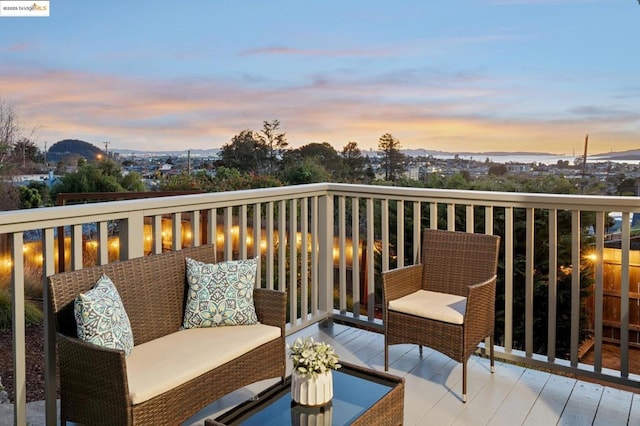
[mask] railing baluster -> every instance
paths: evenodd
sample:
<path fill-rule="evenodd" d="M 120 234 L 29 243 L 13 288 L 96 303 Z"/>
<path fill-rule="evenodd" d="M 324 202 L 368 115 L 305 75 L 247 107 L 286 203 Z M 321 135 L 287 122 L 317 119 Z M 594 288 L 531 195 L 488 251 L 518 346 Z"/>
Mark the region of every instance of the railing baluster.
<path fill-rule="evenodd" d="M 346 200 L 345 196 L 340 196 L 338 199 L 338 247 L 341 249 L 337 250 L 339 265 L 339 308 L 342 315 L 346 314 L 347 310 L 347 300 L 346 277 L 346 254 L 344 248 L 346 248 Z"/>
<path fill-rule="evenodd" d="M 513 348 L 513 265 L 514 257 L 513 253 L 514 247 L 514 241 L 513 234 L 514 230 L 513 217 L 513 207 L 505 207 L 505 258 L 504 265 L 505 274 L 504 278 L 505 294 L 505 298 L 504 338 L 504 344 L 505 352 L 510 353 Z"/>
<path fill-rule="evenodd" d="M 181 236 L 182 232 L 182 216 L 181 212 L 177 212 L 172 215 L 172 250 L 182 250 L 182 240 Z"/>
<path fill-rule="evenodd" d="M 465 211 L 465 215 L 466 221 L 465 219 L 466 226 L 465 231 L 468 233 L 474 233 L 475 231 L 475 227 L 474 206 L 472 205 L 466 205 Z"/>
<path fill-rule="evenodd" d="M 12 305 L 13 311 L 12 318 L 14 343 L 13 348 L 13 371 L 14 393 L 14 424 L 17 425 L 27 424 L 26 411 L 26 368 L 25 315 L 24 269 L 23 236 L 22 232 L 16 232 L 11 235 L 12 258 L 11 278 L 12 276 Z"/>
<path fill-rule="evenodd" d="M 224 260 L 233 260 L 233 208 L 230 206 L 224 209 L 223 216 L 224 238 Z"/>
<path fill-rule="evenodd" d="M 106 265 L 109 261 L 108 254 L 109 256 L 109 250 L 108 243 L 109 245 L 108 236 L 108 222 L 104 221 L 100 221 L 97 225 L 98 237 L 98 265 Z"/>
<path fill-rule="evenodd" d="M 456 225 L 455 221 L 456 217 L 455 212 L 455 207 L 456 207 L 454 203 L 447 203 L 447 230 L 451 231 L 455 231 L 456 229 Z"/>
<path fill-rule="evenodd" d="M 151 250 L 153 254 L 162 253 L 163 249 L 163 245 L 164 233 L 162 229 L 162 215 L 153 215 L 151 218 L 151 239 L 152 245 Z M 99 245 L 102 246 L 102 239 Z"/>
<path fill-rule="evenodd" d="M 430 224 L 429 228 L 432 229 L 437 229 L 439 228 L 438 223 L 438 203 L 436 202 L 430 202 L 429 204 Z"/>
<path fill-rule="evenodd" d="M 629 212 L 622 212 L 621 259 L 621 267 L 620 290 L 621 295 L 620 304 L 620 373 L 623 378 L 628 378 L 629 374 L 629 306 L 630 276 L 629 272 L 630 262 L 630 216 Z"/>
<path fill-rule="evenodd" d="M 192 232 L 191 245 L 192 247 L 196 247 L 201 245 L 201 225 L 200 210 L 194 210 L 190 212 L 191 214 L 191 234 Z M 246 213 L 246 206 L 242 206 L 244 207 Z"/>
<path fill-rule="evenodd" d="M 279 239 L 278 248 L 278 285 L 277 289 L 285 292 L 287 287 L 286 283 L 287 277 L 286 269 L 287 257 L 286 259 L 288 237 L 287 239 L 286 216 L 286 200 L 281 200 L 278 204 L 278 241 Z"/>
<path fill-rule="evenodd" d="M 421 201 L 414 201 L 413 206 L 413 255 L 412 264 L 416 264 L 419 263 L 420 256 L 421 242 L 420 240 L 421 236 L 422 227 L 421 218 Z"/>
<path fill-rule="evenodd" d="M 351 229 L 352 247 L 352 286 L 353 308 L 353 314 L 356 319 L 360 317 L 361 302 L 360 283 L 360 241 L 359 198 L 355 197 L 351 197 L 352 219 Z"/>
<path fill-rule="evenodd" d="M 261 260 L 262 246 L 262 241 L 261 236 L 262 232 L 261 221 L 261 204 L 255 203 L 253 206 L 253 251 L 252 255 L 257 259 L 257 268 L 258 274 L 256 286 L 261 287 L 262 285 L 262 278 L 260 275 L 262 270 L 261 268 L 262 258 Z"/>
<path fill-rule="evenodd" d="M 572 263 L 571 290 L 571 321 L 570 328 L 571 332 L 570 337 L 570 362 L 572 367 L 577 367 L 578 361 L 578 352 L 580 325 L 579 321 L 580 315 L 580 264 L 581 260 L 580 243 L 580 211 L 576 210 L 571 210 L 572 241 L 571 255 Z"/>
<path fill-rule="evenodd" d="M 212 207 L 208 212 L 208 216 L 207 243 L 209 244 L 213 244 L 215 253 L 217 253 L 217 209 Z"/>
<path fill-rule="evenodd" d="M 309 285 L 309 269 L 308 265 L 309 261 L 309 246 L 310 242 L 309 233 L 309 204 L 310 200 L 304 197 L 301 201 L 301 264 L 300 266 L 301 270 L 300 274 L 301 290 L 300 294 L 301 298 L 301 319 L 304 324 L 307 320 L 309 307 L 308 302 L 309 293 L 308 291 Z"/>
<path fill-rule="evenodd" d="M 83 244 L 82 225 L 72 225 L 71 228 L 71 270 L 78 270 L 83 268 Z"/>
<path fill-rule="evenodd" d="M 494 217 L 493 212 L 494 214 L 493 206 L 485 206 L 484 210 L 485 212 L 485 234 L 492 235 L 494 234 Z"/>
<path fill-rule="evenodd" d="M 320 283 L 327 283 L 323 286 L 319 286 L 319 298 L 318 300 L 320 311 L 330 317 L 333 311 L 333 289 L 334 285 L 333 254 L 333 247 L 334 243 L 333 239 L 334 231 L 334 200 L 333 195 L 324 195 L 319 198 L 318 215 L 319 223 L 322 223 L 318 230 L 319 238 L 319 244 L 318 248 L 319 252 L 319 266 L 318 277 Z"/>
<path fill-rule="evenodd" d="M 525 350 L 526 356 L 530 357 L 533 352 L 533 312 L 534 268 L 534 243 L 535 238 L 534 229 L 535 212 L 533 208 L 526 208 L 526 240 L 529 242 L 526 244 L 525 277 Z"/>
<path fill-rule="evenodd" d="M 494 226 L 493 219 L 494 221 L 493 210 L 493 206 L 485 206 L 484 209 L 485 221 L 484 225 L 485 229 L 485 234 L 493 235 L 494 231 Z M 490 343 L 490 339 L 487 337 L 485 340 L 485 351 L 489 347 Z M 494 346 L 495 344 L 495 338 L 494 340 Z M 494 334 L 495 336 L 495 329 Z"/>
<path fill-rule="evenodd" d="M 239 255 L 239 259 L 247 259 L 248 254 L 247 245 L 248 234 L 247 231 L 247 204 L 242 204 L 244 205 L 239 206 L 238 217 L 238 227 L 239 231 L 238 233 Z"/>
<path fill-rule="evenodd" d="M 366 198 L 366 210 L 367 254 L 367 296 L 367 312 L 369 321 L 373 320 L 375 316 L 375 275 L 374 262 L 375 258 L 374 253 L 375 248 L 374 241 L 374 232 L 375 228 L 374 215 L 374 202 L 373 198 Z"/>
<path fill-rule="evenodd" d="M 595 276 L 594 289 L 594 371 L 600 373 L 602 370 L 602 353 L 603 331 L 604 275 L 603 260 L 604 262 L 604 234 L 605 212 L 600 211 L 596 213 L 596 236 L 595 259 L 595 268 L 594 272 Z"/>
<path fill-rule="evenodd" d="M 266 241 L 266 281 L 268 289 L 274 289 L 274 201 L 267 202 L 266 221 Z"/>
<path fill-rule="evenodd" d="M 547 341 L 547 357 L 550 362 L 554 362 L 556 357 L 556 334 L 557 312 L 557 294 L 558 276 L 557 272 L 558 266 L 558 214 L 557 209 L 550 209 L 548 213 L 548 223 L 549 253 L 548 255 L 549 263 L 548 298 L 548 319 L 547 332 L 548 336 Z"/>
<path fill-rule="evenodd" d="M 390 245 L 389 236 L 389 200 L 385 198 L 380 201 L 381 219 L 381 249 L 382 259 L 381 272 L 389 271 L 389 243 Z"/>
<path fill-rule="evenodd" d="M 43 316 L 45 320 L 44 329 L 44 376 L 45 420 L 47 425 L 55 425 L 57 422 L 57 408 L 56 401 L 57 397 L 56 374 L 56 351 L 54 319 L 53 314 L 50 310 L 50 304 L 48 288 L 47 277 L 55 273 L 55 237 L 53 228 L 45 228 L 43 232 L 42 242 L 43 266 Z"/>
<path fill-rule="evenodd" d="M 289 267 L 289 282 L 290 318 L 290 322 L 292 325 L 298 323 L 298 317 L 297 313 L 298 309 L 298 302 L 297 298 L 298 294 L 298 287 L 297 268 L 298 264 L 297 260 L 298 256 L 297 219 L 298 210 L 297 205 L 297 199 L 290 200 L 289 215 Z M 284 286 L 280 288 L 286 289 L 288 287 Z M 300 236 L 302 242 L 302 233 Z"/>
<path fill-rule="evenodd" d="M 319 276 L 319 265 L 320 261 L 318 252 L 319 244 L 319 208 L 318 197 L 314 196 L 311 200 L 311 234 L 312 240 L 311 265 L 311 315 L 314 319 L 318 314 L 318 306 L 319 302 L 318 298 Z"/>
<path fill-rule="evenodd" d="M 404 251 L 405 243 L 404 228 L 405 224 L 404 201 L 402 200 L 396 200 L 397 210 L 396 214 L 397 220 L 397 225 L 396 248 L 397 260 L 396 267 L 404 267 Z"/>

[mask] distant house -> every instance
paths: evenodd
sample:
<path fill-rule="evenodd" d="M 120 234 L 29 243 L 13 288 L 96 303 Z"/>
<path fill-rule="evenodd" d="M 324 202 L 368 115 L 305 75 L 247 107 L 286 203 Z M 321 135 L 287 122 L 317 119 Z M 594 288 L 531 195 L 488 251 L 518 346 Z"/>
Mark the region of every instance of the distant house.
<path fill-rule="evenodd" d="M 517 163 L 507 163 L 506 166 L 509 173 L 516 173 L 514 174 L 523 173 L 529 173 L 531 170 L 531 165 L 527 164 Z"/>
<path fill-rule="evenodd" d="M 27 186 L 32 183 L 37 182 L 45 183 L 51 188 L 54 184 L 58 183 L 60 178 L 58 176 L 54 176 L 52 171 L 47 174 L 39 174 L 17 175 L 12 177 L 12 182 L 17 185 Z"/>

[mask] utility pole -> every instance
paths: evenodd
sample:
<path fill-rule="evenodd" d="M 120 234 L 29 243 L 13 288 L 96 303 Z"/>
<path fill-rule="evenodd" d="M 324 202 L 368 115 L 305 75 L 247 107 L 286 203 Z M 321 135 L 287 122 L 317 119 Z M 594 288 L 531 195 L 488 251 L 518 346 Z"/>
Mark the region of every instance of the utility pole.
<path fill-rule="evenodd" d="M 586 134 L 585 139 L 584 148 L 584 152 L 582 161 L 581 182 L 581 193 L 584 193 L 587 185 L 587 183 L 585 180 L 587 168 L 587 161 L 588 139 L 588 134 Z"/>
<path fill-rule="evenodd" d="M 109 141 L 105 141 L 104 143 L 105 147 L 105 156 L 107 160 L 108 158 L 108 147 L 110 143 Z"/>
<path fill-rule="evenodd" d="M 587 133 L 585 137 L 584 150 L 582 166 L 582 178 L 584 179 L 586 174 L 587 160 L 588 139 L 588 134 Z"/>
<path fill-rule="evenodd" d="M 44 164 L 46 170 L 47 168 L 47 143 L 45 140 L 44 145 Z"/>

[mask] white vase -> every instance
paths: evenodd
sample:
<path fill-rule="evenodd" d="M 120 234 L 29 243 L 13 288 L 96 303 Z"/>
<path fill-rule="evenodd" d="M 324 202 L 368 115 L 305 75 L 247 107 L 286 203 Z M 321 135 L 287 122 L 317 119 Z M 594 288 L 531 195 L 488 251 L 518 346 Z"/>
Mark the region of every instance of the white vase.
<path fill-rule="evenodd" d="M 300 376 L 295 370 L 292 372 L 291 385 L 291 389 L 292 399 L 298 404 L 306 406 L 322 406 L 331 400 L 333 396 L 333 384 L 331 370 L 326 371 L 325 373 L 319 374 L 315 377 L 309 376 Z"/>

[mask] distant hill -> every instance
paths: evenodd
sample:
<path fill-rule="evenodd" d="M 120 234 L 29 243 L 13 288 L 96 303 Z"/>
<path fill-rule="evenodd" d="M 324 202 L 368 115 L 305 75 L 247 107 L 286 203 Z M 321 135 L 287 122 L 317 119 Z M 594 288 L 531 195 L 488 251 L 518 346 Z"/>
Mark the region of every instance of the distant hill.
<path fill-rule="evenodd" d="M 96 159 L 98 155 L 103 154 L 103 151 L 99 148 L 92 144 L 84 141 L 71 139 L 66 139 L 57 142 L 52 145 L 47 152 L 47 156 L 48 162 L 53 163 L 75 158 L 77 162 L 77 157 L 83 157 L 88 160 L 92 160 Z"/>
<path fill-rule="evenodd" d="M 605 153 L 591 155 L 588 157 L 594 158 L 600 160 L 606 160 L 631 161 L 640 160 L 640 149 L 635 149 L 631 150 Z"/>

